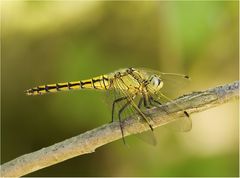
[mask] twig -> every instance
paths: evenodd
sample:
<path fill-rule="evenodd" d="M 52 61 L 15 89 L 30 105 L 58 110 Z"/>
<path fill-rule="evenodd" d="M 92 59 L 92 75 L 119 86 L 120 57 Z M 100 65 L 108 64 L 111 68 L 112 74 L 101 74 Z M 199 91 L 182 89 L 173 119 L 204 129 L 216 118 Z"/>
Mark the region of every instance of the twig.
<path fill-rule="evenodd" d="M 1 166 L 1 177 L 9 177 L 11 176 L 16 177 L 22 176 L 35 171 L 58 163 L 71 158 L 81 155 L 94 152 L 96 148 L 121 138 L 121 133 L 118 122 L 114 122 L 99 127 L 53 145 L 28 154 L 23 155 L 13 160 L 6 163 Z M 234 98 L 239 98 L 239 81 L 232 83 L 199 92 L 195 92 L 182 96 L 174 101 L 190 114 L 202 111 L 219 105 L 227 102 Z M 162 106 L 166 109 L 158 108 L 153 108 L 148 110 L 148 112 L 152 118 L 154 123 L 154 128 L 171 122 L 182 116 L 183 112 L 174 103 L 170 102 Z M 123 122 L 125 136 L 138 133 L 149 130 L 148 125 L 142 121 L 132 118 L 128 118 Z"/>

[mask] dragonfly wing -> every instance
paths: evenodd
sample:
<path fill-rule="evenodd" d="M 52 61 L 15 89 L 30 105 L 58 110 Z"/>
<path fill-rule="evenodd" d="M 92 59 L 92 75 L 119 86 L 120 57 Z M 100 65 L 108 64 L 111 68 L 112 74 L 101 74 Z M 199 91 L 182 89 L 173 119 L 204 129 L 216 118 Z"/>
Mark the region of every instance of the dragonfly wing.
<path fill-rule="evenodd" d="M 182 111 L 182 116 L 178 118 L 174 121 L 167 124 L 166 123 L 166 127 L 171 128 L 173 130 L 182 132 L 186 132 L 191 130 L 192 128 L 192 120 L 188 113 L 183 109 L 181 105 L 177 104 L 171 99 L 165 95 L 161 92 L 159 92 L 150 96 L 152 96 L 152 103 L 153 101 L 156 107 L 161 107 L 164 112 L 165 110 L 166 114 L 170 114 L 168 110 L 163 107 L 160 106 L 167 102 L 172 102 L 170 103 L 175 104 L 175 107 Z"/>
<path fill-rule="evenodd" d="M 149 69 L 147 69 L 143 68 L 139 70 L 143 71 L 141 72 L 148 76 L 152 75 L 156 75 L 159 76 L 163 83 L 163 88 L 162 86 L 161 91 L 169 96 L 174 97 L 178 96 L 185 88 L 186 90 L 186 86 L 190 84 L 191 80 L 189 76 L 182 74 L 170 73 L 166 73 L 153 70 Z"/>
<path fill-rule="evenodd" d="M 130 104 L 132 109 L 136 111 L 134 112 L 140 115 L 140 117 L 142 117 L 150 126 L 154 123 L 152 123 L 152 119 L 146 116 L 147 115 L 143 113 L 137 105 L 139 105 L 136 102 L 136 98 L 139 98 L 139 94 L 132 92 L 129 91 L 125 88 L 128 88 L 127 82 L 135 82 L 137 81 L 133 81 L 133 79 L 129 76 L 130 77 L 125 77 L 123 81 L 121 78 L 118 78 L 113 82 L 115 86 L 116 90 L 118 90 L 131 101 Z"/>
<path fill-rule="evenodd" d="M 118 116 L 119 112 L 124 106 L 127 102 L 128 100 L 128 96 L 127 96 L 119 90 L 113 89 L 107 91 L 106 100 L 109 107 L 110 109 L 111 107 L 112 114 L 111 112 L 112 121 L 115 120 L 119 120 Z M 134 114 L 134 111 L 129 107 L 131 107 L 130 104 L 128 108 L 127 106 L 121 113 L 122 118 L 127 118 Z"/>
<path fill-rule="evenodd" d="M 192 127 L 192 122 L 191 118 L 185 117 L 181 117 L 177 119 L 176 120 L 165 125 L 165 127 L 166 127 L 172 130 L 180 132 L 187 132 L 191 131 Z"/>
<path fill-rule="evenodd" d="M 167 102 L 172 102 L 178 108 L 183 111 L 182 117 L 178 118 L 174 121 L 166 125 L 168 127 L 172 129 L 172 130 L 181 131 L 190 131 L 192 127 L 192 121 L 190 117 L 184 109 L 183 110 L 181 105 L 175 103 L 171 98 L 173 98 L 178 95 L 179 91 L 186 85 L 190 83 L 190 79 L 188 76 L 180 74 L 170 73 L 165 73 L 148 69 L 140 69 L 142 73 L 147 76 L 156 75 L 162 80 L 163 84 L 163 86 L 160 91 L 154 94 L 150 94 L 152 98 L 152 102 L 156 105 L 154 106 L 159 106 Z M 166 114 L 168 114 L 168 111 L 162 107 L 161 108 L 166 111 Z M 149 89 L 153 91 L 155 90 L 153 89 Z"/>
<path fill-rule="evenodd" d="M 137 138 L 142 141 L 150 145 L 155 146 L 157 145 L 157 141 L 153 131 L 149 130 L 150 131 L 143 132 L 135 135 L 136 137 Z"/>
<path fill-rule="evenodd" d="M 127 86 L 126 86 L 125 82 L 131 82 L 132 78 L 126 78 L 125 76 L 124 81 L 120 79 L 115 79 L 113 82 L 113 90 L 108 93 L 116 100 L 118 98 L 128 98 L 124 101 L 121 101 L 116 104 L 115 105 L 115 113 L 114 117 L 115 119 L 118 118 L 118 112 L 123 106 L 127 101 L 127 100 L 131 101 L 129 106 L 126 108 L 122 114 L 123 116 L 123 118 L 132 117 L 136 117 L 136 119 L 144 119 L 148 124 L 151 122 L 151 118 L 150 118 L 139 109 L 137 105 L 138 105 L 139 100 L 141 99 L 140 96 L 137 95 L 133 93 L 128 92 L 126 89 Z M 145 142 L 152 145 L 156 145 L 156 139 L 152 131 L 149 131 L 135 135 L 139 138 Z"/>

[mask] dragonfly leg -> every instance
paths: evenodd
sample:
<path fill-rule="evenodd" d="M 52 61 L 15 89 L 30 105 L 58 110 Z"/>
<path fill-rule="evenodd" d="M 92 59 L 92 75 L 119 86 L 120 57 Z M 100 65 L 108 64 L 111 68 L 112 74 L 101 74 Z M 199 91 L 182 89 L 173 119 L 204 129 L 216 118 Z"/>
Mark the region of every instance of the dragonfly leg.
<path fill-rule="evenodd" d="M 142 111 L 138 111 L 137 109 L 137 111 L 142 118 L 143 119 L 145 120 L 151 130 L 153 131 L 153 128 L 151 124 L 150 123 L 149 119 L 148 119 L 144 116 L 141 114 L 148 115 Z M 153 119 L 149 116 L 147 117 L 150 118 L 151 121 Z"/>
<path fill-rule="evenodd" d="M 114 114 L 115 108 L 115 104 L 123 100 L 127 99 L 127 97 L 121 97 L 113 101 L 112 108 L 112 118 L 111 122 L 115 121 L 114 120 Z"/>
<path fill-rule="evenodd" d="M 156 100 L 151 96 L 150 95 L 149 100 L 150 104 L 153 106 L 154 106 L 152 102 L 153 102 L 159 105 L 162 105 L 162 103 Z"/>
<path fill-rule="evenodd" d="M 163 105 L 157 100 L 155 100 L 152 96 L 148 97 L 150 98 L 150 103 L 151 105 L 151 101 L 152 101 L 158 104 L 159 105 Z M 190 118 L 189 113 L 186 111 L 184 111 L 185 117 L 186 115 L 189 119 Z M 168 114 L 169 114 L 163 107 L 162 109 Z"/>
<path fill-rule="evenodd" d="M 160 106 L 163 104 L 157 100 L 156 100 L 151 96 L 150 95 L 149 100 L 151 105 L 154 106 L 152 102 L 156 103 L 159 107 Z M 167 112 L 166 110 L 163 106 L 162 108 L 164 111 L 165 112 L 167 113 L 165 114 L 169 114 L 168 110 Z"/>
<path fill-rule="evenodd" d="M 138 104 L 138 108 L 141 109 L 142 104 L 144 103 L 144 107 L 149 108 L 151 107 L 146 107 L 147 103 L 146 101 L 146 97 L 142 96 L 144 97 L 141 97 Z M 142 117 L 148 124 L 148 125 L 153 132 L 153 127 L 152 126 L 148 121 L 147 119 L 146 121 L 146 117 L 145 119 L 140 112 L 137 110 L 137 112 L 139 112 L 139 113 Z M 146 114 L 142 111 L 140 111 L 144 113 L 142 114 Z"/>
<path fill-rule="evenodd" d="M 148 100 L 150 104 L 150 102 L 145 95 L 143 95 L 144 107 L 148 109 L 152 108 L 148 105 Z"/>
<path fill-rule="evenodd" d="M 123 131 L 123 128 L 121 116 L 122 112 L 127 108 L 127 105 L 128 107 L 131 102 L 131 100 L 128 100 L 126 104 L 119 110 L 118 115 L 120 126 L 122 137 L 124 144 L 126 144 Z"/>
<path fill-rule="evenodd" d="M 138 108 L 140 109 L 142 105 L 143 99 L 142 97 L 141 97 L 138 104 Z"/>

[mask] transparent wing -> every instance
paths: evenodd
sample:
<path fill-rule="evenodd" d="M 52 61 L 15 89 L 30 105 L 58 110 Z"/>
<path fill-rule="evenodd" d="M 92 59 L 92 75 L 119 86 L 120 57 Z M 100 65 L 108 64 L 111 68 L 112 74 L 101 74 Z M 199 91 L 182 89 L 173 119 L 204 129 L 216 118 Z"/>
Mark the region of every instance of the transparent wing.
<path fill-rule="evenodd" d="M 174 98 L 174 94 L 178 93 L 183 86 L 188 84 L 190 82 L 190 78 L 188 76 L 180 74 L 170 73 L 164 73 L 147 69 L 144 69 L 141 71 L 146 73 L 144 74 L 148 76 L 153 75 L 158 75 L 161 79 L 163 83 L 163 88 L 158 92 L 154 94 L 151 94 L 153 99 L 153 101 L 155 104 L 155 106 L 159 106 L 167 102 L 172 102 L 178 108 L 183 111 L 182 117 L 178 118 L 174 121 L 165 126 L 169 128 L 176 131 L 182 131 L 186 132 L 191 130 L 192 128 L 192 121 L 190 117 L 186 111 L 178 104 L 177 104 L 171 99 Z M 163 106 L 161 108 L 164 110 Z"/>
<path fill-rule="evenodd" d="M 121 78 L 113 80 L 113 89 L 108 92 L 108 96 L 113 99 L 113 101 L 119 100 L 117 99 L 120 98 L 124 98 L 124 99 L 116 103 L 115 102 L 114 110 L 114 114 L 113 116 L 115 120 L 119 118 L 119 114 L 120 110 L 121 112 L 121 118 L 124 119 L 131 116 L 132 117 L 136 117 L 136 119 L 143 119 L 149 124 L 151 124 L 151 118 L 150 118 L 139 109 L 137 105 L 140 99 L 140 96 L 136 95 L 135 93 L 131 93 L 126 90 L 126 83 L 128 82 L 132 82 L 132 78 L 125 77 L 123 82 Z M 151 131 L 146 132 L 135 135 L 139 138 L 145 142 L 152 145 L 156 145 L 156 140 L 152 131 Z M 127 103 L 128 101 L 129 103 L 129 104 L 123 111 L 121 111 L 123 107 L 124 108 Z"/>
<path fill-rule="evenodd" d="M 191 118 L 183 117 L 181 117 L 172 122 L 165 125 L 165 127 L 166 127 L 172 130 L 179 132 L 187 132 L 191 131 L 192 127 L 192 122 Z"/>
<path fill-rule="evenodd" d="M 187 85 L 189 85 L 191 80 L 189 76 L 188 75 L 173 73 L 166 73 L 153 70 L 149 69 L 142 68 L 140 69 L 143 74 L 144 72 L 146 76 L 155 75 L 159 76 L 163 83 L 163 88 L 162 86 L 161 92 L 162 92 L 168 96 L 169 96 L 172 98 L 179 96 L 179 94 L 185 90 Z"/>
<path fill-rule="evenodd" d="M 176 120 L 167 124 L 166 123 L 166 128 L 167 127 L 173 130 L 183 132 L 187 132 L 191 130 L 192 128 L 192 122 L 191 118 L 187 112 L 180 106 L 182 105 L 177 104 L 171 99 L 165 95 L 161 92 L 159 92 L 153 95 L 152 94 L 153 101 L 155 104 L 155 106 L 159 107 L 165 103 L 168 102 L 172 102 L 178 109 L 182 110 L 182 116 L 178 118 L 176 118 Z M 163 110 L 164 111 L 168 114 L 168 111 L 162 107 L 161 107 Z"/>
<path fill-rule="evenodd" d="M 129 97 L 124 93 L 120 91 L 122 90 L 117 89 L 107 90 L 107 99 L 106 97 L 107 102 L 111 109 L 114 107 L 114 112 L 112 114 L 113 120 L 119 120 L 118 116 L 118 112 L 122 109 L 129 99 Z M 129 103 L 129 107 L 125 107 L 127 108 L 123 110 L 121 114 L 123 119 L 127 118 L 133 115 L 135 115 L 136 111 L 133 110 L 130 104 Z M 113 107 L 114 100 L 115 101 L 116 101 L 114 105 Z M 122 97 L 122 101 L 121 99 Z"/>
<path fill-rule="evenodd" d="M 137 138 L 142 141 L 150 145 L 156 146 L 157 145 L 157 141 L 153 131 L 149 130 L 150 131 L 143 132 L 135 135 L 136 137 Z"/>
<path fill-rule="evenodd" d="M 126 90 L 128 84 L 125 83 L 130 82 L 132 82 L 132 78 L 129 76 L 130 77 L 125 77 L 124 80 L 121 78 L 116 79 L 113 83 L 114 83 L 114 87 L 125 96 L 127 96 L 130 101 L 131 108 L 137 113 L 150 125 L 152 125 L 152 121 L 151 118 L 147 117 L 138 107 L 136 103 L 135 98 L 138 97 L 137 93 L 129 92 L 131 91 Z"/>

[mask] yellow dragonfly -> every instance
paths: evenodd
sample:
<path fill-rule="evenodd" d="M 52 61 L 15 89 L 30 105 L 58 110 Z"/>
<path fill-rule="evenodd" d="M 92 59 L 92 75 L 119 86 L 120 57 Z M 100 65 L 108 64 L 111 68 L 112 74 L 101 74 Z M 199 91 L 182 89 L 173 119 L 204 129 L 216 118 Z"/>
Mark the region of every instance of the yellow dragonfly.
<path fill-rule="evenodd" d="M 189 80 L 189 76 L 185 75 L 173 73 L 165 73 L 152 70 L 148 69 L 138 68 L 124 68 L 126 69 L 121 69 L 114 72 L 89 79 L 85 80 L 69 82 L 41 85 L 27 90 L 24 92 L 28 95 L 39 95 L 56 92 L 63 91 L 76 90 L 87 89 L 106 90 L 114 94 L 114 98 L 112 104 L 112 123 L 117 115 L 120 127 L 123 140 L 124 144 L 125 143 L 123 127 L 122 122 L 124 118 L 123 115 L 124 111 L 129 111 L 128 113 L 132 114 L 137 114 L 143 119 L 144 119 L 153 132 L 153 122 L 151 118 L 143 111 L 149 108 L 161 106 L 163 102 L 174 102 L 164 94 L 162 91 L 166 84 L 166 90 L 169 84 L 177 84 L 175 83 Z M 191 129 L 191 120 L 187 111 L 182 110 L 183 114 L 183 120 L 187 122 L 184 123 L 184 131 L 187 131 Z M 181 107 L 177 105 L 175 107 Z M 118 110 L 116 114 L 117 108 Z"/>

